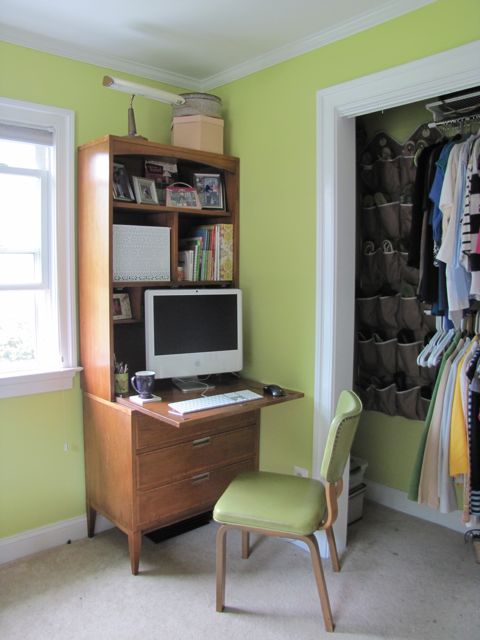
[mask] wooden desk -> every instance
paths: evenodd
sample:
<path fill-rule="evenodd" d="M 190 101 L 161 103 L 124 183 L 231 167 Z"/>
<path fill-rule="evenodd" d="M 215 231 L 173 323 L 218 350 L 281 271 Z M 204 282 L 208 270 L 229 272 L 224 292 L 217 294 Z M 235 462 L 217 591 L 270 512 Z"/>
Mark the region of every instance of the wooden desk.
<path fill-rule="evenodd" d="M 169 410 L 168 402 L 196 397 L 199 392 L 184 394 L 169 387 L 155 389 L 155 393 L 162 396 L 162 401 L 139 406 L 126 398 L 118 398 L 116 402 L 110 402 L 87 393 L 84 394 L 84 422 L 88 536 L 94 536 L 96 513 L 101 513 L 127 534 L 132 574 L 138 574 L 142 538 L 143 534 L 211 510 L 220 495 L 239 471 L 258 469 L 260 409 L 304 397 L 301 392 L 286 390 L 286 395 L 279 398 L 265 396 L 261 399 L 238 405 L 231 405 L 181 416 Z M 261 383 L 241 379 L 212 389 L 209 395 L 248 388 L 263 394 Z"/>

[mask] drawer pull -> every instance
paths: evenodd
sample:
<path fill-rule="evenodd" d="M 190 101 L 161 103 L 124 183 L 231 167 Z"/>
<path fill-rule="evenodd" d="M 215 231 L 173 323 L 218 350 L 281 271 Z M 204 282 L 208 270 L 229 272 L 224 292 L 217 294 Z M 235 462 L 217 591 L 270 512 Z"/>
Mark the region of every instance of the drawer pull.
<path fill-rule="evenodd" d="M 205 472 L 197 475 L 191 478 L 192 484 L 197 484 L 204 481 L 208 480 L 210 475 L 209 472 Z"/>
<path fill-rule="evenodd" d="M 211 440 L 211 438 L 209 437 L 204 437 L 194 440 L 192 443 L 193 447 L 199 447 L 204 446 L 210 444 Z"/>

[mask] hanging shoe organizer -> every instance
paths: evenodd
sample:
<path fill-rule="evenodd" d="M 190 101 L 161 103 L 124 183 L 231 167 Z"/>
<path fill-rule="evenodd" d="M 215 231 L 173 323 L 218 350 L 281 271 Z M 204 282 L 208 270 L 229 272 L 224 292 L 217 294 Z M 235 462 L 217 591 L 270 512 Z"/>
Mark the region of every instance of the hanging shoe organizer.
<path fill-rule="evenodd" d="M 408 266 L 407 261 L 412 221 L 412 195 L 416 169 L 415 156 L 422 148 L 435 142 L 441 135 L 422 124 L 403 146 L 386 133 L 379 133 L 364 147 L 359 159 L 360 223 L 361 256 L 358 268 L 356 308 L 356 389 L 363 401 L 365 409 L 421 420 L 425 419 L 433 385 L 437 371 L 437 367 L 419 367 L 417 358 L 429 336 L 435 332 L 435 320 L 416 296 L 419 275 L 417 269 Z"/>

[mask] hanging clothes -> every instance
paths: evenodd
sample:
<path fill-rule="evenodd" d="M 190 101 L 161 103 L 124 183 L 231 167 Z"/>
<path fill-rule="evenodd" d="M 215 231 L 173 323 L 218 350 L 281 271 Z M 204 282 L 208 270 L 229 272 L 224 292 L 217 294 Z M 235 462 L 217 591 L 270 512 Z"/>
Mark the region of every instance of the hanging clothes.
<path fill-rule="evenodd" d="M 412 218 L 412 233 L 421 234 L 410 239 L 409 264 L 418 265 L 420 276 L 417 294 L 420 299 L 432 303 L 432 314 L 447 317 L 456 329 L 454 337 L 445 330 L 436 333 L 433 346 L 425 348 L 419 356 L 419 364 L 428 365 L 442 358 L 419 445 L 408 494 L 408 498 L 446 513 L 458 508 L 454 483 L 459 480 L 464 483 L 464 521 L 480 514 L 480 343 L 478 335 L 471 338 L 462 331 L 465 313 L 469 312 L 473 301 L 480 300 L 480 136 L 471 135 L 465 139 L 444 140 L 424 150 L 419 159 L 414 194 Z"/>

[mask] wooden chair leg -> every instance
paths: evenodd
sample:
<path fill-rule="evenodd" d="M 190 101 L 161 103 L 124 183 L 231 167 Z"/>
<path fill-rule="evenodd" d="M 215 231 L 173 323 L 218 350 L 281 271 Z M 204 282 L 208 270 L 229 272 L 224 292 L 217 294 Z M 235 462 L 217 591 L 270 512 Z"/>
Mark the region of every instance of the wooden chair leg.
<path fill-rule="evenodd" d="M 227 528 L 225 525 L 221 525 L 218 530 L 216 536 L 216 611 L 221 613 L 224 609 L 225 593 L 226 563 L 226 538 Z"/>
<path fill-rule="evenodd" d="M 249 555 L 249 531 L 244 530 L 243 529 L 241 533 L 242 537 L 242 559 L 248 559 Z"/>
<path fill-rule="evenodd" d="M 300 538 L 308 545 L 310 550 L 313 569 L 319 595 L 324 621 L 326 631 L 331 632 L 334 630 L 334 625 L 327 588 L 324 576 L 322 564 L 318 544 L 314 534 Z"/>
<path fill-rule="evenodd" d="M 325 531 L 327 538 L 331 559 L 332 568 L 334 572 L 340 572 L 340 565 L 333 528 L 329 526 Z"/>

